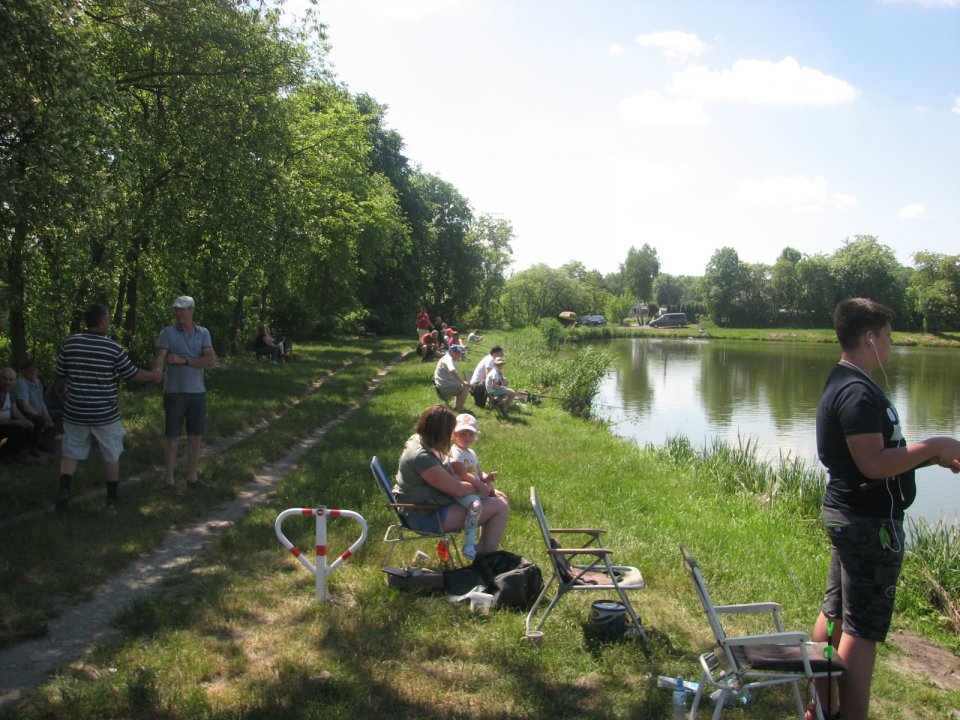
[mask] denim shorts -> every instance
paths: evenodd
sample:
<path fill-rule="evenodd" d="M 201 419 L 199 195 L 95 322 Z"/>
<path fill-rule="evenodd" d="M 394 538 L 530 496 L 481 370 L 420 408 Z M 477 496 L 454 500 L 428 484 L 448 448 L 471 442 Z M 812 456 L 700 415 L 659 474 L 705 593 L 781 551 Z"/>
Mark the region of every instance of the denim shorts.
<path fill-rule="evenodd" d="M 61 449 L 63 456 L 71 459 L 84 460 L 88 458 L 91 445 L 91 436 L 95 437 L 99 446 L 104 462 L 117 462 L 124 450 L 123 443 L 125 432 L 120 420 L 104 425 L 81 425 L 63 421 L 63 436 Z"/>
<path fill-rule="evenodd" d="M 829 618 L 843 618 L 843 632 L 862 639 L 883 642 L 890 626 L 895 600 L 896 587 L 903 560 L 905 540 L 902 521 L 862 516 L 834 508 L 824 507 L 822 514 L 824 527 L 832 546 L 827 586 L 822 607 L 824 615 Z"/>
<path fill-rule="evenodd" d="M 443 532 L 443 527 L 450 506 L 445 506 L 434 510 L 423 512 L 414 512 L 406 511 L 404 514 L 407 526 L 412 530 L 416 532 L 431 533 L 438 533 Z"/>
<path fill-rule="evenodd" d="M 205 393 L 164 393 L 165 424 L 165 435 L 169 438 L 177 438 L 181 436 L 183 429 L 185 419 L 187 435 L 203 435 L 205 431 Z"/>

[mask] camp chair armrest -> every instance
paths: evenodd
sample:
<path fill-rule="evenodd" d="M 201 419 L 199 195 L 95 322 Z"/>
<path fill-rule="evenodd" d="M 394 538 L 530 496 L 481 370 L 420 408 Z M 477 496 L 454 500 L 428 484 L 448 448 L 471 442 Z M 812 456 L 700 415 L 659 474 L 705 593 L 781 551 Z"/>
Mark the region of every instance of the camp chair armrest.
<path fill-rule="evenodd" d="M 589 547 L 587 548 L 553 548 L 549 551 L 551 554 L 577 556 L 578 555 L 593 555 L 597 557 L 608 556 L 612 554 L 614 550 L 607 548 L 601 548 Z"/>
<path fill-rule="evenodd" d="M 807 632 L 797 631 L 795 632 L 788 632 L 732 637 L 727 637 L 724 642 L 727 644 L 736 646 L 757 645 L 792 645 L 797 646 L 810 641 Z"/>
<path fill-rule="evenodd" d="M 597 528 L 550 528 L 549 532 L 557 534 L 587 534 L 596 537 L 607 532 L 606 530 Z"/>
<path fill-rule="evenodd" d="M 730 605 L 718 605 L 714 606 L 714 610 L 718 613 L 735 613 L 746 614 L 771 613 L 778 613 L 783 608 L 780 604 L 773 602 L 763 602 L 759 603 L 754 603 Z"/>
<path fill-rule="evenodd" d="M 437 505 L 404 503 L 386 503 L 385 506 L 391 508 L 397 509 L 402 508 L 410 508 L 424 510 L 438 510 L 441 506 Z"/>

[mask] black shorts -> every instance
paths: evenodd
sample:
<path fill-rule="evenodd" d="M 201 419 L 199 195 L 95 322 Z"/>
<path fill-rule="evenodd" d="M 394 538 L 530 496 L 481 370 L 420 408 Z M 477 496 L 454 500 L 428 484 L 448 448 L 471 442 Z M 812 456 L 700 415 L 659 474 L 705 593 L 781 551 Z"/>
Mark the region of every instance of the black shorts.
<path fill-rule="evenodd" d="M 905 541 L 902 522 L 862 516 L 834 508 L 824 507 L 822 514 L 824 527 L 832 546 L 828 582 L 822 607 L 825 616 L 832 619 L 842 618 L 844 633 L 868 640 L 883 642 L 889 629 L 894 606 L 896 587 L 902 565 Z"/>
<path fill-rule="evenodd" d="M 205 431 L 205 393 L 165 393 L 164 398 L 165 420 L 165 435 L 169 438 L 181 437 L 185 420 L 187 435 L 203 435 Z"/>

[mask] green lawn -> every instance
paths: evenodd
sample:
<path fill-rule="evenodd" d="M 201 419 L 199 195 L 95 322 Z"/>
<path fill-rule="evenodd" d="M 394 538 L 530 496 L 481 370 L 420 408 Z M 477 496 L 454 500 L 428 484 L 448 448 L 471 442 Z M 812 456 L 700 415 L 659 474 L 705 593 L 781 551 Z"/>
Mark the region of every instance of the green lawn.
<path fill-rule="evenodd" d="M 527 498 L 531 484 L 537 486 L 552 526 L 605 526 L 617 560 L 641 567 L 650 587 L 634 596 L 651 641 L 598 642 L 585 629 L 593 594 L 565 598 L 548 622 L 540 649 L 522 644 L 523 614 L 504 610 L 483 617 L 443 599 L 388 589 L 381 570 L 389 555 L 380 539 L 390 519 L 367 467 L 376 453 L 391 473 L 420 409 L 435 402 L 431 366 L 412 357 L 393 370 L 370 401 L 325 437 L 280 485 L 274 498 L 227 531 L 216 547 L 170 579 L 161 591 L 120 618 L 121 639 L 105 643 L 28 696 L 15 718 L 669 718 L 670 692 L 656 688 L 657 675 L 697 677 L 697 656 L 711 645 L 709 632 L 677 549 L 683 543 L 698 557 L 717 603 L 779 600 L 788 628 L 808 630 L 818 609 L 828 551 L 818 527 L 815 498 L 759 493 L 744 480 L 766 472 L 735 451 L 702 458 L 681 441 L 659 450 L 645 450 L 611 436 L 600 423 L 572 418 L 550 400 L 522 407 L 506 421 L 478 410 L 482 436 L 475 447 L 484 467 L 501 471 L 499 485 L 511 498 L 512 514 L 503 547 L 549 566 Z M 124 508 L 113 517 L 91 502 L 91 513 L 2 528 L 0 604 L 8 638 L 43 632 L 44 618 L 84 596 L 86 588 L 158 542 L 168 528 L 195 522 L 221 498 L 230 496 L 263 464 L 358 397 L 375 371 L 409 342 L 383 340 L 306 349 L 289 385 L 252 364 L 237 364 L 233 380 L 216 382 L 217 434 L 227 435 L 298 397 L 308 378 L 327 374 L 348 357 L 363 356 L 278 420 L 203 468 L 215 487 L 198 500 L 163 497 L 158 482 L 123 490 Z M 359 511 L 371 525 L 369 541 L 330 580 L 331 603 L 319 605 L 314 598 L 314 580 L 276 540 L 272 522 L 284 508 L 321 505 Z M 894 672 L 884 649 L 875 681 L 873 716 L 880 718 L 942 718 L 960 712 L 960 695 Z M 723 717 L 791 718 L 792 702 L 788 694 L 770 690 Z M 922 609 L 898 614 L 895 623 L 951 641 L 955 653 L 958 639 Z M 490 333 L 484 342 L 505 344 L 520 387 L 527 384 L 519 335 Z M 335 556 L 355 539 L 356 523 L 332 519 L 329 526 L 330 553 Z M 298 548 L 313 547 L 313 521 L 290 518 L 283 527 Z M 156 433 L 155 416 L 141 429 L 144 444 Z M 134 423 L 138 412 L 127 397 L 123 414 Z M 158 462 L 157 443 L 137 463 Z M 42 493 L 52 493 L 54 479 L 39 479 Z M 137 394 L 147 414 L 155 398 Z M 100 468 L 88 462 L 91 486 Z M 760 629 L 746 622 L 734 631 Z"/>

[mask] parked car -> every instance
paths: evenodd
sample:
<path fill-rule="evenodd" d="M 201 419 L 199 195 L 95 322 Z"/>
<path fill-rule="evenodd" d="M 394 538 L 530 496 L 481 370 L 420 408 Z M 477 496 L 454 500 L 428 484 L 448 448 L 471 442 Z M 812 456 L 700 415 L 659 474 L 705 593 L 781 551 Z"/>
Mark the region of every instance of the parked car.
<path fill-rule="evenodd" d="M 665 313 L 650 321 L 649 325 L 656 328 L 677 327 L 684 327 L 688 325 L 687 317 L 685 313 Z"/>
<path fill-rule="evenodd" d="M 606 325 L 607 321 L 603 315 L 586 315 L 578 317 L 578 323 L 583 326 L 596 326 L 601 327 Z"/>

